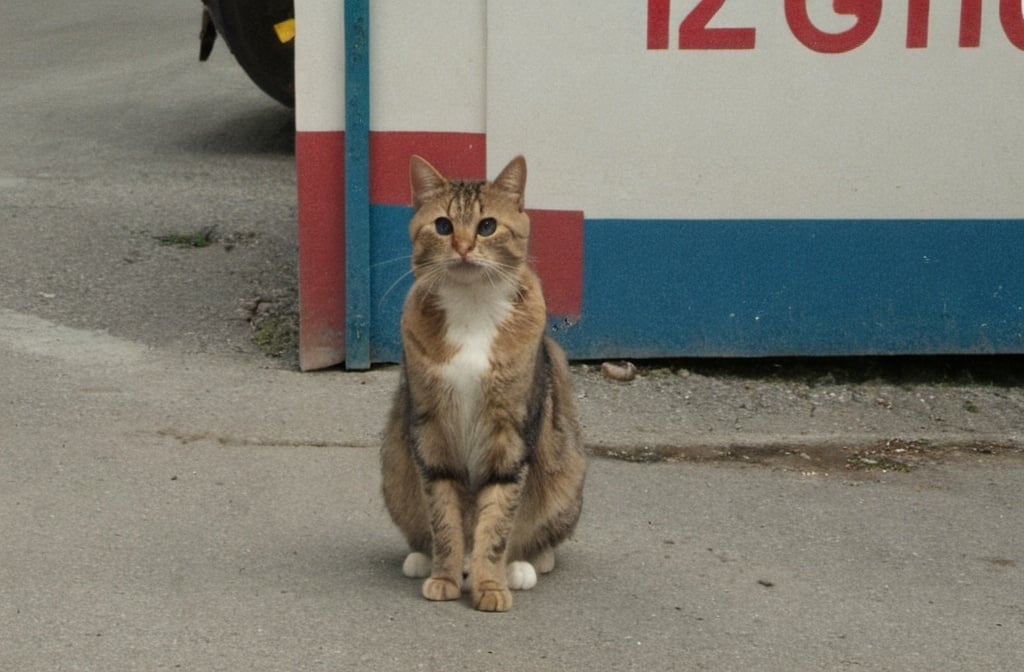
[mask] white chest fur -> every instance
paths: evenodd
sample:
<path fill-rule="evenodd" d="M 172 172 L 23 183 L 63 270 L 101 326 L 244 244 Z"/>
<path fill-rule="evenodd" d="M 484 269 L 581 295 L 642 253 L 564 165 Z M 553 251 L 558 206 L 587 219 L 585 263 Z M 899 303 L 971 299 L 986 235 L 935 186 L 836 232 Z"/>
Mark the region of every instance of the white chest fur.
<path fill-rule="evenodd" d="M 481 442 L 486 439 L 480 411 L 483 379 L 490 369 L 491 351 L 499 326 L 513 308 L 507 287 L 482 283 L 475 285 L 445 287 L 439 293 L 440 304 L 446 314 L 446 340 L 458 350 L 442 370 L 442 376 L 452 389 L 454 432 L 458 447 L 471 473 L 473 473 Z"/>

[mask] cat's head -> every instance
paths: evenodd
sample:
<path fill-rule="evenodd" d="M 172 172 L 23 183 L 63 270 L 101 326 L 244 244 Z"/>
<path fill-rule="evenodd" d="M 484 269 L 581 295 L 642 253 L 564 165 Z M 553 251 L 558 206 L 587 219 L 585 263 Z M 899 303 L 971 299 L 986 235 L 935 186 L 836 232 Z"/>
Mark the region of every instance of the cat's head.
<path fill-rule="evenodd" d="M 515 157 L 492 182 L 449 180 L 422 158 L 413 155 L 410 164 L 410 177 L 415 211 L 410 224 L 410 234 L 413 245 L 413 273 L 419 278 L 435 282 L 452 282 L 464 284 L 483 282 L 494 284 L 500 282 L 515 283 L 520 267 L 526 262 L 530 227 L 529 219 L 524 210 L 524 194 L 526 178 L 526 163 L 522 156 Z"/>

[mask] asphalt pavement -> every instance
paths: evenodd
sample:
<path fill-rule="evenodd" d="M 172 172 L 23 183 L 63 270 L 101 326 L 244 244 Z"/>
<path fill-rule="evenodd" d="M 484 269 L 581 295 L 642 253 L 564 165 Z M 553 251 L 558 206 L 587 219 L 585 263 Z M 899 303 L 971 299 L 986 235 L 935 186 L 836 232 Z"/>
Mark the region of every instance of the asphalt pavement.
<path fill-rule="evenodd" d="M 269 357 L 253 340 L 258 320 L 270 316 L 287 326 L 295 295 L 295 200 L 290 113 L 257 91 L 220 44 L 209 63 L 198 64 L 199 3 L 10 1 L 0 24 L 0 226 L 5 240 L 0 249 L 0 670 L 844 670 L 1018 670 L 1024 666 L 1024 421 L 1020 358 L 909 361 L 641 362 L 640 377 L 625 383 L 606 380 L 594 362 L 574 366 L 575 389 L 591 456 L 581 526 L 558 553 L 558 567 L 503 614 L 478 614 L 465 602 L 429 604 L 400 569 L 406 550 L 379 497 L 377 443 L 397 370 L 298 372 L 289 356 Z M 166 245 L 167 237 L 209 231 L 211 244 L 200 248 Z"/>

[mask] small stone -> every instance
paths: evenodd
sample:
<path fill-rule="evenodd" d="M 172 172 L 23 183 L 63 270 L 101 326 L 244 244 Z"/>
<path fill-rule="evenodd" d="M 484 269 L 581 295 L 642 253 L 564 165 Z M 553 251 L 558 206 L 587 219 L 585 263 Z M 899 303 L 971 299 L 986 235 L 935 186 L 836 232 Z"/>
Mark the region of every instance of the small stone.
<path fill-rule="evenodd" d="M 637 371 L 635 366 L 632 362 L 624 361 L 619 362 L 604 362 L 601 367 L 602 375 L 607 379 L 619 382 L 629 382 L 635 379 Z"/>

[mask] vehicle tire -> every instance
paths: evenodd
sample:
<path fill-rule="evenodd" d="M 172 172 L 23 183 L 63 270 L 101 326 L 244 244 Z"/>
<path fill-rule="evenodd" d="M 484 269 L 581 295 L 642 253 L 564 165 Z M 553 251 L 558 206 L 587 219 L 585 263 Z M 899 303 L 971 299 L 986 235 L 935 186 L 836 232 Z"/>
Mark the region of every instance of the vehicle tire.
<path fill-rule="evenodd" d="M 275 29 L 275 25 L 294 17 L 293 0 L 202 0 L 207 12 L 217 31 L 249 78 L 266 93 L 288 107 L 293 107 L 295 99 L 294 82 L 294 39 L 282 43 Z"/>

